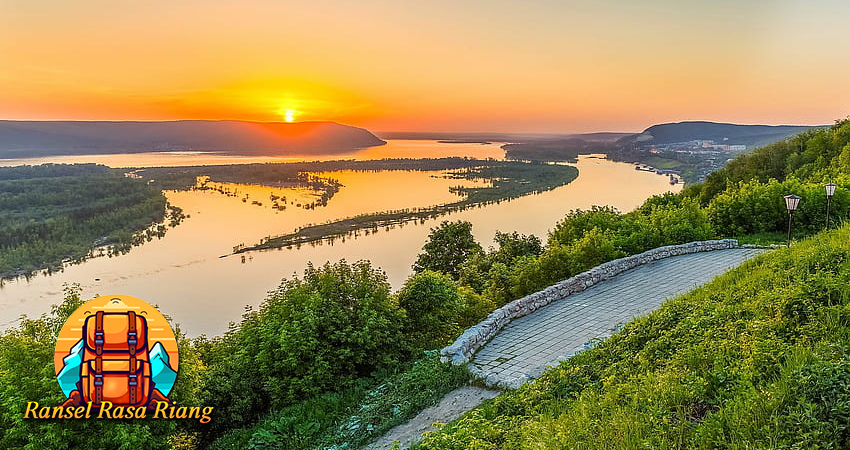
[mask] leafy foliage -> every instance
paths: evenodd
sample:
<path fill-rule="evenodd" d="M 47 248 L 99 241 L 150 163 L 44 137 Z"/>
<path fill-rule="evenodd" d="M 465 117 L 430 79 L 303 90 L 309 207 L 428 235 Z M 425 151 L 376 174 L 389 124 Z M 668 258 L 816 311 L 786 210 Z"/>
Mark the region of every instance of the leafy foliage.
<path fill-rule="evenodd" d="M 207 344 L 206 362 L 211 369 L 206 372 L 203 396 L 208 403 L 217 405 L 220 414 L 211 431 L 218 432 L 252 423 L 272 409 L 278 409 L 323 392 L 343 388 L 377 371 L 390 369 L 406 354 L 408 347 L 401 330 L 403 313 L 390 296 L 390 287 L 383 272 L 372 268 L 368 262 L 362 261 L 351 264 L 343 261 L 315 268 L 311 265 L 305 270 L 304 277 L 286 280 L 267 298 L 258 311 L 249 311 L 239 326 L 211 345 Z"/>
<path fill-rule="evenodd" d="M 660 246 L 676 244 L 711 238 L 714 234 L 705 211 L 695 200 L 672 195 L 651 197 L 642 207 L 631 213 L 623 214 L 613 208 L 596 206 L 586 211 L 578 210 L 570 211 L 562 221 L 557 224 L 550 234 L 546 248 L 541 247 L 536 237 L 530 237 L 497 233 L 496 240 L 501 247 L 486 254 L 475 254 L 460 267 L 459 274 L 460 282 L 469 286 L 499 305 L 531 293 L 607 261 Z"/>
<path fill-rule="evenodd" d="M 1 448 L 80 447 L 198 448 L 212 443 L 212 448 L 353 448 L 363 445 L 467 381 L 463 369 L 442 365 L 434 354 L 407 366 L 418 350 L 438 347 L 500 305 L 614 258 L 660 246 L 728 235 L 772 240 L 788 223 L 781 196 L 792 192 L 804 198 L 795 220 L 798 236 L 810 235 L 824 228 L 823 181 L 840 184 L 831 205 L 834 226 L 850 212 L 850 126 L 846 120 L 827 130 L 815 130 L 738 159 L 703 185 L 648 199 L 640 208 L 625 214 L 606 206 L 571 212 L 552 230 L 545 246 L 537 237 L 498 232 L 488 252 L 475 242 L 469 222 L 445 222 L 433 229 L 415 265 L 416 272 L 394 297 L 383 273 L 364 262 L 309 266 L 303 277 L 284 281 L 256 311 L 251 310 L 222 337 L 197 339 L 191 344 L 180 335 L 181 367 L 175 398 L 184 403 L 215 405 L 215 419 L 207 426 L 154 422 L 124 423 L 21 421 L 23 399 L 37 399 L 46 404 L 62 401 L 51 367 L 54 332 L 80 300 L 74 292 L 51 313 L 0 335 L 0 393 L 3 403 Z M 624 331 L 587 352 L 574 357 L 533 384 L 495 400 L 425 440 L 420 448 L 740 448 L 754 442 L 794 448 L 847 448 L 850 364 L 844 355 L 850 343 L 848 227 L 761 258 L 627 326 Z M 463 163 L 458 176 L 498 177 L 499 170 Z M 35 168 L 17 174 L 0 169 L 0 180 L 25 182 Z M 100 167 L 83 167 L 77 176 L 102 176 Z M 60 176 L 66 168 L 41 168 L 43 176 Z M 274 168 L 251 167 L 271 179 L 279 175 Z M 59 205 L 46 197 L 36 216 Z M 468 191 L 468 197 L 489 195 L 486 191 Z M 169 173 L 176 184 L 186 174 Z"/>
<path fill-rule="evenodd" d="M 432 229 L 423 248 L 423 252 L 419 254 L 413 268 L 417 272 L 428 270 L 440 272 L 450 275 L 454 279 L 458 279 L 460 266 L 470 258 L 475 255 L 483 252 L 482 246 L 476 242 L 472 233 L 472 223 L 464 221 L 452 222 L 444 221 L 437 227 Z"/>
<path fill-rule="evenodd" d="M 469 375 L 465 368 L 442 363 L 436 354 L 432 353 L 416 361 L 405 370 L 390 375 L 377 384 L 367 386 L 360 384 L 337 393 L 327 393 L 298 404 L 276 411 L 252 428 L 232 432 L 210 446 L 210 450 L 243 449 L 313 450 L 358 448 L 381 436 L 391 428 L 408 420 L 426 407 L 436 404 L 444 395 L 468 382 Z"/>
<path fill-rule="evenodd" d="M 446 275 L 430 271 L 426 271 L 413 275 L 397 294 L 399 306 L 405 310 L 406 316 L 404 331 L 416 347 L 422 349 L 430 349 L 446 345 L 465 329 L 483 319 L 494 307 L 493 302 L 488 302 L 479 295 L 468 289 L 459 289 L 456 283 Z"/>
<path fill-rule="evenodd" d="M 803 197 L 793 217 L 795 235 L 800 236 L 810 235 L 826 227 L 826 197 L 824 187 L 819 183 L 805 183 L 793 177 L 781 182 L 771 178 L 766 184 L 753 181 L 740 183 L 730 187 L 711 200 L 707 209 L 713 228 L 722 236 L 734 236 L 777 231 L 785 231 L 788 223 L 788 215 L 783 196 L 792 193 Z M 832 227 L 850 218 L 850 184 L 842 180 L 830 203 L 830 222 Z"/>
<path fill-rule="evenodd" d="M 720 193 L 737 183 L 755 181 L 765 184 L 770 178 L 781 182 L 790 177 L 818 182 L 823 182 L 846 175 L 850 172 L 850 130 L 850 120 L 841 120 L 829 129 L 809 130 L 789 139 L 756 149 L 731 161 L 724 167 L 708 175 L 705 182 L 697 189 L 690 190 L 690 195 L 696 195 L 704 205 Z"/>

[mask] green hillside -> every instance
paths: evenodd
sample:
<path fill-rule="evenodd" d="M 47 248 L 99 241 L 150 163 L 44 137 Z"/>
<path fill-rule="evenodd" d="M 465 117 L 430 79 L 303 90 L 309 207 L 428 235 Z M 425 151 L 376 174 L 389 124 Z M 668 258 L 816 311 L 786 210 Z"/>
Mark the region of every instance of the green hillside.
<path fill-rule="evenodd" d="M 625 329 L 595 348 L 570 359 L 535 382 L 500 397 L 423 441 L 419 449 L 502 449 L 737 448 L 847 448 L 850 444 L 850 365 L 847 355 L 850 333 L 850 226 L 811 237 L 789 248 L 765 254 L 724 275 L 704 287 L 666 303 L 661 309 L 627 325 Z"/>
<path fill-rule="evenodd" d="M 778 233 L 787 219 L 781 195 L 793 193 L 803 196 L 801 235 L 811 235 L 789 248 L 762 255 L 697 290 L 666 303 L 661 309 L 634 321 L 600 345 L 566 361 L 536 381 L 497 398 L 420 442 L 418 449 L 472 449 L 765 448 L 848 448 L 850 441 L 850 360 L 846 357 L 850 334 L 850 224 L 836 230 L 817 232 L 825 227 L 823 182 L 834 181 L 840 186 L 835 198 L 844 203 L 850 166 L 850 123 L 843 121 L 827 130 L 813 130 L 738 158 L 703 184 L 692 186 L 677 197 L 700 199 L 716 236 Z M 609 210 L 575 215 L 610 230 L 617 219 Z M 552 237 L 567 236 L 572 229 L 561 227 Z M 832 220 L 845 221 L 846 210 Z"/>

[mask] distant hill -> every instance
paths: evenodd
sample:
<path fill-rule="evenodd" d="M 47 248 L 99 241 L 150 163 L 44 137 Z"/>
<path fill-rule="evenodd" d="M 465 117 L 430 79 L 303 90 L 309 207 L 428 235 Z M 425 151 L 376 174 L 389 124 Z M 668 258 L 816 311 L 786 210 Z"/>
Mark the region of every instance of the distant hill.
<path fill-rule="evenodd" d="M 515 143 L 534 142 L 547 142 L 571 139 L 579 139 L 590 142 L 612 142 L 624 137 L 633 136 L 633 133 L 602 132 L 597 133 L 575 134 L 518 133 L 473 133 L 451 132 L 377 132 L 378 136 L 384 139 L 415 140 L 432 140 L 462 142 L 511 142 Z"/>
<path fill-rule="evenodd" d="M 688 121 L 684 122 L 659 124 L 651 126 L 639 134 L 625 137 L 617 141 L 622 145 L 628 145 L 633 143 L 656 144 L 665 144 L 695 140 L 712 140 L 719 144 L 740 145 L 746 145 L 750 148 L 765 145 L 782 140 L 811 128 L 818 128 L 811 126 L 795 126 L 783 125 L 779 126 L 759 125 L 745 125 L 699 121 Z"/>
<path fill-rule="evenodd" d="M 386 144 L 366 129 L 327 122 L 275 123 L 228 121 L 180 120 L 152 122 L 124 121 L 0 121 L 0 158 L 14 158 L 82 154 L 130 153 L 156 151 L 214 151 L 245 155 L 268 155 L 345 153 L 360 148 Z"/>

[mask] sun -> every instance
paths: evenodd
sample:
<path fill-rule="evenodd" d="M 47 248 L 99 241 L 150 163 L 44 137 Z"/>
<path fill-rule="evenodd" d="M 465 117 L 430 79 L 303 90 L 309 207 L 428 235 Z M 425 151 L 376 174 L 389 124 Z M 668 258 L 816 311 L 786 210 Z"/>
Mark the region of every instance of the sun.
<path fill-rule="evenodd" d="M 285 122 L 290 123 L 294 122 L 295 118 L 295 110 L 291 109 L 285 109 L 283 112 L 283 118 Z"/>

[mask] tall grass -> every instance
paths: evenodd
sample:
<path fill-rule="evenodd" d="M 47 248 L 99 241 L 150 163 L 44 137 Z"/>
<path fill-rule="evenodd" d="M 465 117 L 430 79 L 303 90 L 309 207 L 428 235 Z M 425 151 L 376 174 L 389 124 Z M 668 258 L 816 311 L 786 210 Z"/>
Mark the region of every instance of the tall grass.
<path fill-rule="evenodd" d="M 469 375 L 466 368 L 440 363 L 436 352 L 430 352 L 427 356 L 413 363 L 407 370 L 386 376 L 377 383 L 365 380 L 357 386 L 337 393 L 327 393 L 272 413 L 252 428 L 234 430 L 221 437 L 210 446 L 210 450 L 275 449 L 307 450 L 312 449 L 356 449 L 380 437 L 393 427 L 407 421 L 423 409 L 437 403 L 447 393 L 469 382 Z"/>

